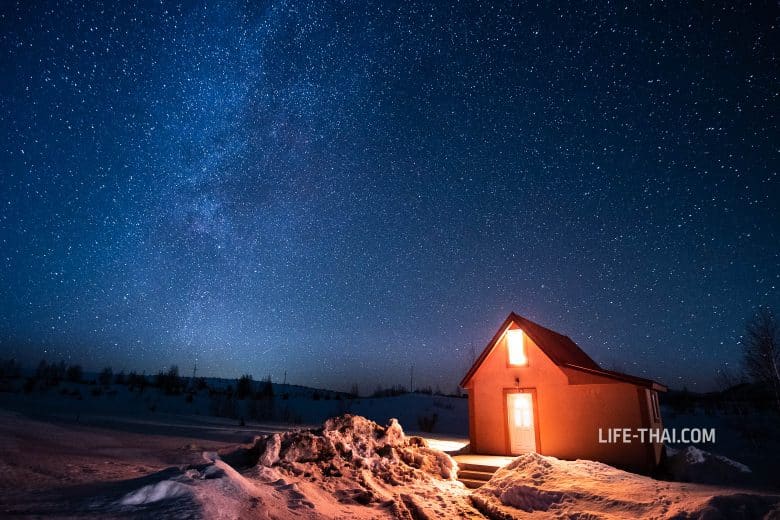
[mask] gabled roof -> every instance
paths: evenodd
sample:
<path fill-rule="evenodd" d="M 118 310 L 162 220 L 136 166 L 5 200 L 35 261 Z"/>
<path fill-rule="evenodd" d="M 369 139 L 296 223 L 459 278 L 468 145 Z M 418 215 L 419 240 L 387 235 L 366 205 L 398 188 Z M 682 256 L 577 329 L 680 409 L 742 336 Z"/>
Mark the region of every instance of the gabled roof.
<path fill-rule="evenodd" d="M 568 337 L 546 328 L 513 312 L 506 319 L 460 383 L 460 387 L 465 387 L 481 365 L 495 347 L 506 330 L 514 324 L 520 328 L 554 363 L 563 369 L 577 371 L 643 386 L 651 387 L 657 390 L 665 391 L 666 387 L 651 380 L 641 378 L 603 369 Z"/>

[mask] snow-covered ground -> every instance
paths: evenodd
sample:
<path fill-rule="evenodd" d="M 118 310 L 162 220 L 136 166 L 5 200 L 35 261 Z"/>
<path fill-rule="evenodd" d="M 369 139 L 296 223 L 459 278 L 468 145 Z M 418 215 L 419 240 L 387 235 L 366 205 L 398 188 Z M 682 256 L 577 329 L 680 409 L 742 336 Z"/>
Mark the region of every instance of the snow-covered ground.
<path fill-rule="evenodd" d="M 271 433 L 276 427 L 264 428 L 255 433 L 267 433 L 245 445 L 213 440 L 214 436 L 233 439 L 249 432 L 217 421 L 194 425 L 189 435 L 183 434 L 183 423 L 145 421 L 146 434 L 127 430 L 124 417 L 95 426 L 55 418 L 48 420 L 31 419 L 18 413 L 0 410 L 0 516 L 30 517 L 49 516 L 84 518 L 148 517 L 187 518 L 418 518 L 421 513 L 431 518 L 480 516 L 470 503 L 468 490 L 456 480 L 456 464 L 444 453 L 427 447 L 421 438 L 406 437 L 397 421 L 384 428 L 362 418 L 350 417 L 329 421 L 322 429 Z M 208 440 L 197 437 L 204 432 L 209 434 Z"/>
<path fill-rule="evenodd" d="M 718 441 L 711 454 L 694 447 L 679 446 L 669 452 L 669 474 L 679 480 L 717 483 L 713 485 L 658 481 L 590 461 L 563 461 L 533 454 L 519 457 L 474 494 L 456 480 L 457 464 L 440 450 L 455 451 L 467 442 L 467 401 L 461 398 L 416 394 L 377 398 L 352 398 L 345 394 L 288 385 L 274 385 L 272 399 L 236 399 L 225 409 L 226 381 L 209 381 L 209 387 L 194 394 L 167 395 L 160 389 L 131 390 L 127 386 L 66 383 L 25 392 L 0 392 L 0 516 L 90 518 L 462 518 L 780 518 L 777 491 L 757 492 L 771 487 L 778 453 L 750 453 L 750 443 L 734 429 L 730 418 L 703 414 L 667 415 L 672 427 L 717 427 Z M 723 455 L 764 466 L 764 480 L 752 491 L 744 486 L 755 485 L 755 472 Z M 426 438 L 405 436 L 404 429 Z"/>
<path fill-rule="evenodd" d="M 680 479 L 707 482 L 709 477 L 714 477 L 719 483 L 724 481 L 717 476 L 725 469 L 730 475 L 739 477 L 739 481 L 762 486 L 770 486 L 780 490 L 780 478 L 777 473 L 780 466 L 780 425 L 777 417 L 766 411 L 751 410 L 744 414 L 726 413 L 719 411 L 707 411 L 701 407 L 696 407 L 683 413 L 675 413 L 672 409 L 664 407 L 662 413 L 665 427 L 679 431 L 684 428 L 714 429 L 716 436 L 715 442 L 697 445 L 693 448 L 704 450 L 740 463 L 750 468 L 751 474 L 734 475 L 727 466 L 719 465 L 717 460 L 710 460 L 697 467 L 688 467 L 685 474 L 677 472 L 674 476 Z M 697 454 L 688 449 L 688 444 L 670 444 L 669 454 L 678 459 L 682 457 L 696 458 Z M 672 460 L 672 473 L 676 471 Z M 675 455 L 674 450 L 684 453 Z"/>
<path fill-rule="evenodd" d="M 411 431 L 421 431 L 421 423 L 427 420 L 433 433 L 466 437 L 468 433 L 467 399 L 416 393 L 377 398 L 366 397 L 350 398 L 346 394 L 292 385 L 273 384 L 274 397 L 268 400 L 232 399 L 228 407 L 224 397 L 204 389 L 195 393 L 189 400 L 186 393 L 166 395 L 157 388 L 147 387 L 142 393 L 137 389 L 131 390 L 125 385 L 113 384 L 107 387 L 96 385 L 62 382 L 55 388 L 37 389 L 30 393 L 0 393 L 0 407 L 66 419 L 95 420 L 100 416 L 109 417 L 114 421 L 123 416 L 129 423 L 151 420 L 158 422 L 161 416 L 187 416 L 186 422 L 208 422 L 217 414 L 238 424 L 242 418 L 246 424 L 279 422 L 288 425 L 314 426 L 322 424 L 327 418 L 347 413 L 363 416 L 383 424 L 395 417 Z M 208 385 L 217 389 L 232 383 L 235 389 L 235 380 L 210 380 Z"/>
<path fill-rule="evenodd" d="M 499 470 L 489 482 L 474 493 L 473 501 L 480 511 L 492 518 L 581 518 L 586 519 L 667 518 L 687 519 L 692 518 L 721 519 L 780 518 L 780 496 L 759 494 L 721 487 L 661 481 L 619 470 L 601 463 L 586 460 L 564 461 L 535 454 L 526 454 L 517 458 L 508 466 Z"/>
<path fill-rule="evenodd" d="M 282 424 L 238 427 L 232 419 L 196 418 L 190 426 L 181 415 L 162 415 L 133 422 L 131 415 L 100 415 L 100 421 L 88 424 L 61 416 L 32 418 L 20 413 L 0 409 L 0 516 L 90 518 L 407 518 L 769 518 L 780 513 L 780 497 L 721 487 L 657 481 L 589 461 L 563 461 L 537 455 L 523 455 L 473 494 L 455 479 L 458 466 L 445 454 L 428 446 L 423 439 L 406 436 L 397 421 L 381 426 L 353 415 L 329 421 L 316 430 L 296 430 Z"/>

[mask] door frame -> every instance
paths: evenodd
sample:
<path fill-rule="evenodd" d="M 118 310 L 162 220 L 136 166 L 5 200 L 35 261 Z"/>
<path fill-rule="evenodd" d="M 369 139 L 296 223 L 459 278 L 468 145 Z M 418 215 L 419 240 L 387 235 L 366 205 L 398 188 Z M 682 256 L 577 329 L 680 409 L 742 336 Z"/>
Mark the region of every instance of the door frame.
<path fill-rule="evenodd" d="M 534 428 L 536 447 L 536 453 L 542 454 L 541 438 L 539 424 L 539 412 L 537 395 L 537 391 L 535 387 L 514 387 L 510 388 L 504 388 L 502 393 L 503 401 L 502 407 L 504 416 L 503 421 L 505 433 L 505 451 L 508 455 L 513 456 L 511 448 L 511 437 L 509 421 L 509 413 L 507 402 L 509 394 L 518 393 L 530 393 L 532 397 L 533 414 L 534 422 Z"/>

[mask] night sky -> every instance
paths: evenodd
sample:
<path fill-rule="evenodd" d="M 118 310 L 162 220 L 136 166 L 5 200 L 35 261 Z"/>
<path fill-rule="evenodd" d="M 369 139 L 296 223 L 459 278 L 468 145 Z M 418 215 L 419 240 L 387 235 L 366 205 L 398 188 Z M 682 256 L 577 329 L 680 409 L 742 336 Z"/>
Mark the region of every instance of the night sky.
<path fill-rule="evenodd" d="M 777 3 L 705 2 L 692 6 L 589 3 L 563 8 L 490 3 L 294 1 L 288 2 L 20 2 L 0 4 L 0 354 L 33 364 L 42 358 L 151 373 L 175 363 L 183 372 L 234 377 L 244 373 L 316 386 L 371 391 L 377 385 L 408 384 L 412 364 L 416 382 L 450 391 L 511 310 L 570 336 L 603 366 L 658 379 L 676 388 L 709 389 L 720 366 L 737 366 L 743 325 L 759 304 L 780 308 L 778 21 Z"/>

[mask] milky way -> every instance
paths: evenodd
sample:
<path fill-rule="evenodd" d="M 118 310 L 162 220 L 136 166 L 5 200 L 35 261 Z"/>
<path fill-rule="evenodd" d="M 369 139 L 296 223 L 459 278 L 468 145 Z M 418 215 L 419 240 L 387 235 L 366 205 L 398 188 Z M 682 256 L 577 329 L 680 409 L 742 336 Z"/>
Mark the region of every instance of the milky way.
<path fill-rule="evenodd" d="M 406 383 L 412 365 L 418 382 L 450 391 L 507 314 L 513 310 L 572 337 L 601 364 L 676 385 L 707 389 L 719 368 L 739 363 L 738 341 L 745 321 L 760 304 L 780 308 L 778 217 L 778 10 L 776 4 L 690 7 L 585 4 L 575 9 L 468 2 L 276 2 L 94 3 L 18 1 L 1 5 L 0 117 L 4 136 L 0 151 L 0 349 L 31 364 L 42 358 L 150 372 L 175 363 L 187 374 L 195 363 L 202 374 L 234 376 L 244 373 L 342 389 Z"/>

